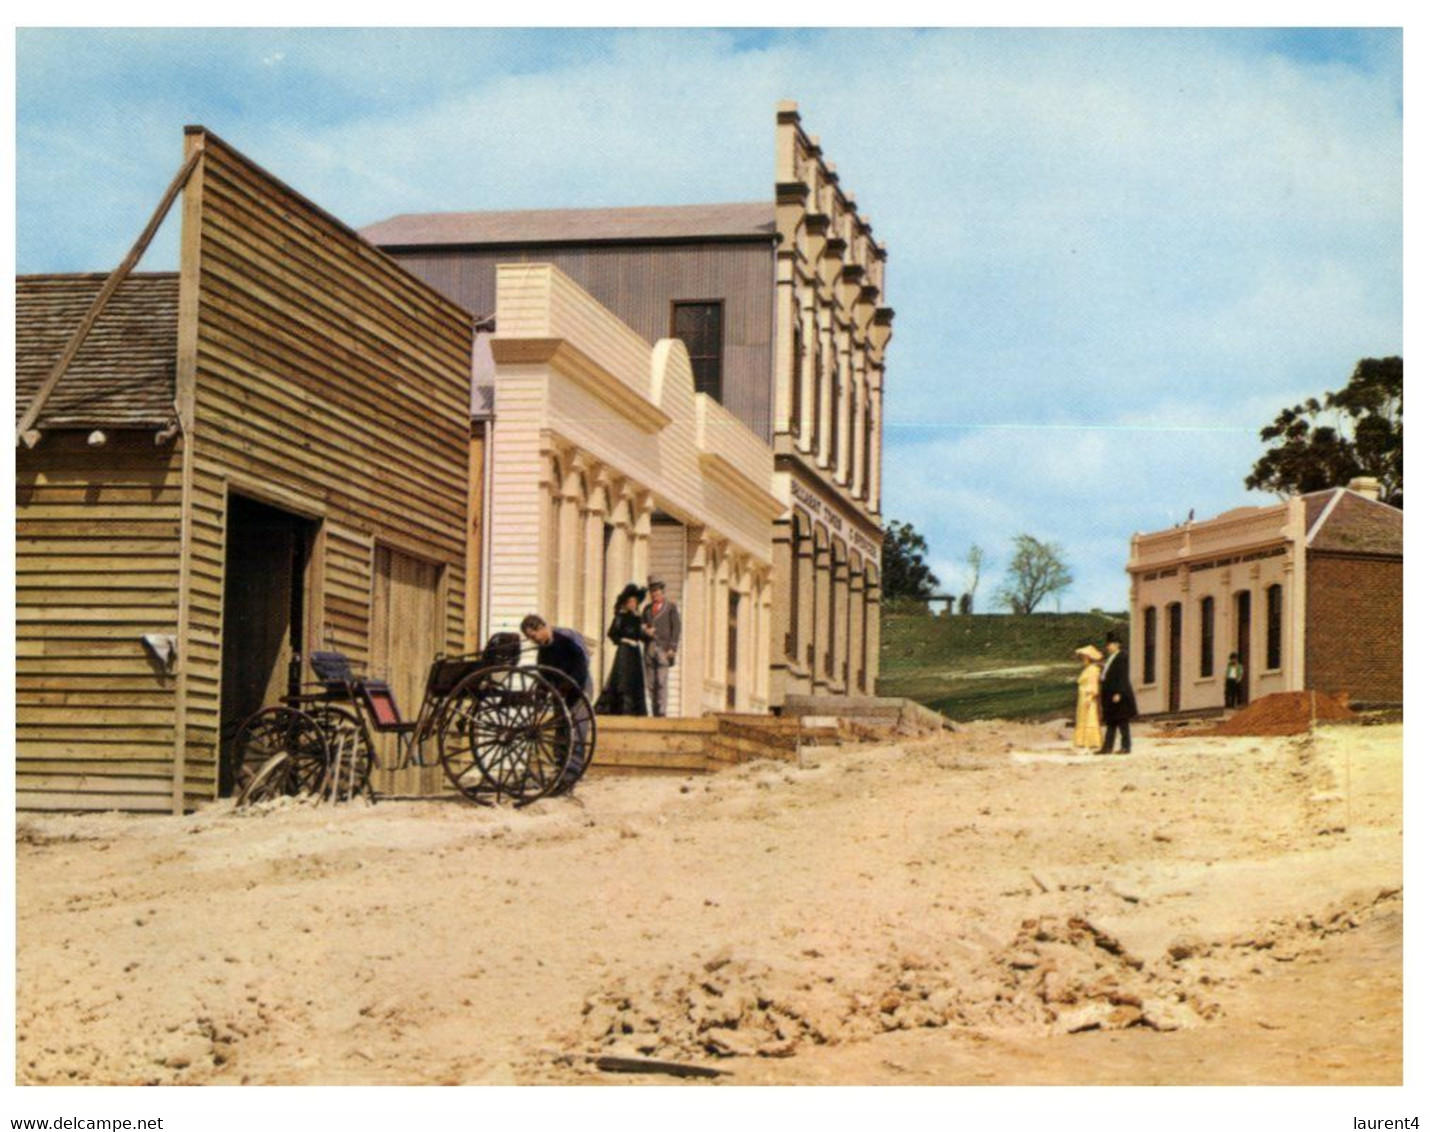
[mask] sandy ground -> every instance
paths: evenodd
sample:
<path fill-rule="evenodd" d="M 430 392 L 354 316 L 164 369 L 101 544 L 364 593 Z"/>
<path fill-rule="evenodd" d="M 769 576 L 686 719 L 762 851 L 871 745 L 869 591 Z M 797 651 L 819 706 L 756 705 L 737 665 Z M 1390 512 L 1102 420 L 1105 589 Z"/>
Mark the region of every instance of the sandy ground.
<path fill-rule="evenodd" d="M 928 741 L 823 749 L 804 766 L 758 763 L 704 778 L 591 778 L 574 799 L 543 802 L 521 813 L 426 801 L 324 808 L 286 803 L 244 814 L 219 805 L 191 817 L 24 816 L 19 820 L 17 1076 L 22 1083 L 162 1083 L 671 1082 L 599 1072 L 593 1055 L 649 1056 L 722 1069 L 718 1083 L 1401 1083 L 1401 728 L 1323 728 L 1314 739 L 1141 739 L 1130 758 L 1068 756 L 1054 727 L 985 723 Z"/>

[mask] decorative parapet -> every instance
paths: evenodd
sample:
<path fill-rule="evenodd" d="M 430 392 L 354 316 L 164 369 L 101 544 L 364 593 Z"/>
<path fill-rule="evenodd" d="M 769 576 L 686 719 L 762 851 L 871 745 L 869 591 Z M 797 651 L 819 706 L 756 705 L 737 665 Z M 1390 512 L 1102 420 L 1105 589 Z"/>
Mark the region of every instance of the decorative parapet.
<path fill-rule="evenodd" d="M 784 513 L 785 505 L 772 494 L 773 462 L 771 450 L 741 422 L 710 396 L 702 393 L 695 396 L 696 443 L 702 472 L 738 496 L 750 507 L 773 519 Z"/>
<path fill-rule="evenodd" d="M 1154 570 L 1289 541 L 1296 541 L 1297 534 L 1288 523 L 1290 512 L 1286 503 L 1265 507 L 1237 509 L 1211 519 L 1147 534 L 1135 535 L 1132 542 L 1132 553 L 1127 568 L 1131 572 Z"/>
<path fill-rule="evenodd" d="M 650 372 L 650 344 L 609 312 L 560 270 L 550 264 L 506 264 L 498 266 L 497 336 L 490 343 L 497 362 L 548 362 L 647 432 L 656 432 L 670 423 L 670 418 L 652 396 Z"/>
<path fill-rule="evenodd" d="M 534 481 L 531 460 L 542 450 L 575 452 L 630 485 L 651 493 L 659 509 L 688 526 L 712 530 L 762 564 L 771 560 L 771 520 L 783 512 L 783 504 L 773 496 L 774 451 L 714 400 L 696 393 L 688 353 L 678 338 L 649 343 L 552 265 L 515 264 L 498 267 L 497 330 L 490 343 L 495 364 L 494 484 L 516 485 Z M 528 530 L 528 543 L 540 537 Z"/>
<path fill-rule="evenodd" d="M 843 310 L 850 314 L 860 301 L 872 309 L 879 307 L 883 291 L 883 268 L 888 252 L 874 237 L 869 220 L 859 213 L 857 202 L 844 191 L 835 164 L 826 160 L 818 139 L 803 131 L 797 104 L 787 100 L 777 106 L 776 173 L 776 212 L 782 255 L 790 255 L 802 261 L 823 287 L 832 289 Z"/>

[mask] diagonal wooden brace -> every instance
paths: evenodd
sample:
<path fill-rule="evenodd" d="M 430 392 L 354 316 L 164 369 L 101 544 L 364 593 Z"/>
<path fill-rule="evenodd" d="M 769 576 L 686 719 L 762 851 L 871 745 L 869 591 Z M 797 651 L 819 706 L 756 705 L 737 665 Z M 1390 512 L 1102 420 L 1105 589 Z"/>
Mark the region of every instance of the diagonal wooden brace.
<path fill-rule="evenodd" d="M 125 258 L 107 278 L 46 378 L 37 391 L 16 426 L 16 444 L 32 448 L 39 439 L 39 431 L 34 426 L 47 402 L 86 340 L 109 300 L 143 255 L 202 156 L 202 149 L 196 149 L 185 162 L 170 184 L 148 224 Z"/>

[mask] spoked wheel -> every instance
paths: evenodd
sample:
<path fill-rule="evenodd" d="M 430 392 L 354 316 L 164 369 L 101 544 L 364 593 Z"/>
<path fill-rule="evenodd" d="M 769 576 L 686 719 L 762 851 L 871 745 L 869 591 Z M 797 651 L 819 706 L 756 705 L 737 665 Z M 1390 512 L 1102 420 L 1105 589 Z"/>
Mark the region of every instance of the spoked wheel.
<path fill-rule="evenodd" d="M 250 776 L 236 798 L 236 804 L 242 806 L 279 797 L 315 795 L 321 790 L 328 773 L 329 751 L 323 730 L 311 716 L 294 708 L 270 707 L 257 712 L 244 723 L 234 743 L 234 762 Z"/>
<path fill-rule="evenodd" d="M 439 754 L 446 776 L 469 801 L 487 802 L 493 794 L 511 799 L 519 806 L 529 804 L 559 787 L 572 728 L 571 714 L 556 687 L 533 668 L 501 668 L 484 669 L 463 681 L 451 692 L 438 729 Z"/>
<path fill-rule="evenodd" d="M 572 789 L 590 766 L 595 750 L 597 735 L 597 718 L 591 704 L 584 692 L 566 673 L 554 668 L 540 666 L 535 669 L 542 677 L 555 686 L 562 695 L 572 722 L 571 736 L 563 744 L 568 752 L 561 780 L 553 790 L 552 794 L 564 794 Z"/>
<path fill-rule="evenodd" d="M 322 791 L 324 798 L 334 801 L 346 801 L 359 797 L 372 798 L 370 780 L 376 758 L 368 732 L 354 712 L 344 707 L 331 704 L 321 704 L 310 708 L 309 713 L 324 733 L 331 757 L 330 772 Z"/>

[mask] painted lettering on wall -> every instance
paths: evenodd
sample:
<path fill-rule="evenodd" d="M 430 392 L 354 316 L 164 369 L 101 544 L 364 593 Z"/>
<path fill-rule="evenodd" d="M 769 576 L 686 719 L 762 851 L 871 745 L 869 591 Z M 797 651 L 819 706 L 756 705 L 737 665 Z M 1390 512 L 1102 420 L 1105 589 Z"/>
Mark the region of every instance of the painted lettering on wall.
<path fill-rule="evenodd" d="M 808 510 L 815 521 L 823 522 L 831 531 L 844 534 L 846 525 L 844 517 L 839 514 L 827 503 L 812 491 L 795 481 L 791 486 L 794 499 Z M 867 557 L 878 557 L 880 553 L 880 544 L 855 529 L 851 525 L 846 533 L 851 546 Z"/>

